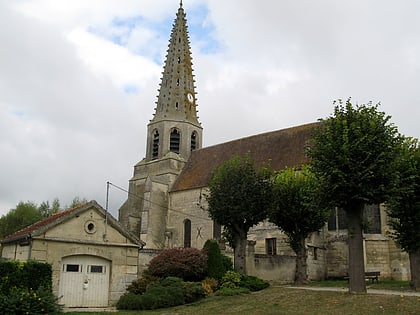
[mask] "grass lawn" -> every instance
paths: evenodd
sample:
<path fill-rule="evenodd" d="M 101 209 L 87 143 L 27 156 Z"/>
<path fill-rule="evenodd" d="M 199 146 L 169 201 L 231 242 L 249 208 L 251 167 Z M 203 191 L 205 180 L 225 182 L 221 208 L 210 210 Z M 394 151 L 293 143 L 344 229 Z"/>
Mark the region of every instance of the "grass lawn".
<path fill-rule="evenodd" d="M 349 314 L 354 315 L 399 314 L 420 314 L 420 297 L 411 297 L 403 296 L 365 294 L 357 295 L 352 295 L 348 293 L 317 291 L 298 290 L 285 287 L 270 287 L 265 290 L 249 294 L 245 294 L 237 296 L 223 297 L 214 296 L 192 304 L 152 311 L 120 311 L 113 314 L 124 315 L 132 315 L 136 314 L 153 315 L 160 315 L 221 314 L 225 315 L 234 314 L 239 314 L 243 315 L 252 314 L 276 315 L 287 314 L 297 315 L 304 314 L 334 315 Z M 80 315 L 109 314 L 111 313 L 67 313 L 69 315 L 76 314 Z"/>
<path fill-rule="evenodd" d="M 368 289 L 380 289 L 400 291 L 412 291 L 408 281 L 383 280 L 379 280 L 379 283 L 369 281 L 365 282 Z M 347 280 L 327 280 L 325 281 L 315 281 L 310 283 L 309 286 L 322 287 L 335 287 L 348 288 L 348 284 Z"/>

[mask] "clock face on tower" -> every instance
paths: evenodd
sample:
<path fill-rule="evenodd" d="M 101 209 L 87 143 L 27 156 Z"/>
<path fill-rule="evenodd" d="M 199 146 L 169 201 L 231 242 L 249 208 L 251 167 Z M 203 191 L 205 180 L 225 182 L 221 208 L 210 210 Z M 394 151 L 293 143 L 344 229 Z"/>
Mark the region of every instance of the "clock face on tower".
<path fill-rule="evenodd" d="M 187 96 L 188 101 L 191 103 L 193 103 L 194 99 L 193 95 L 191 94 L 193 93 L 188 93 Z"/>

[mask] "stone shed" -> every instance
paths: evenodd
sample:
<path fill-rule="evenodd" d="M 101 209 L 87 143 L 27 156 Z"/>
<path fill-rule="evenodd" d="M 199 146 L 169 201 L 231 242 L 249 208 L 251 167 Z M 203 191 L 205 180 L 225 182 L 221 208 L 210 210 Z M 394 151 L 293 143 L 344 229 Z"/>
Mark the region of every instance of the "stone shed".
<path fill-rule="evenodd" d="M 138 266 L 138 254 L 144 243 L 124 229 L 114 217 L 107 213 L 95 200 L 77 207 L 63 211 L 36 223 L 1 240 L 2 247 L 1 254 L 2 258 L 26 261 L 31 259 L 51 264 L 53 271 L 53 292 L 60 297 L 60 302 L 66 307 L 104 307 L 114 304 L 125 291 L 126 287 L 137 278 Z"/>

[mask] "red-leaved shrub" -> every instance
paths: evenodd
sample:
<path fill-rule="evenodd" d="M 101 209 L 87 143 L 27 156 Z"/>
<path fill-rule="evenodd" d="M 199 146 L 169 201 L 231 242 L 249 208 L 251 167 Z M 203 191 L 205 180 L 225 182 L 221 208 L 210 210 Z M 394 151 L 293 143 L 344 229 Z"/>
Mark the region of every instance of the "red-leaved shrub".
<path fill-rule="evenodd" d="M 201 281 L 207 274 L 207 257 L 206 253 L 198 249 L 192 248 L 171 248 L 163 251 L 151 260 L 148 267 L 148 271 L 151 275 L 163 278 L 164 277 L 172 276 L 181 278 L 186 281 Z"/>

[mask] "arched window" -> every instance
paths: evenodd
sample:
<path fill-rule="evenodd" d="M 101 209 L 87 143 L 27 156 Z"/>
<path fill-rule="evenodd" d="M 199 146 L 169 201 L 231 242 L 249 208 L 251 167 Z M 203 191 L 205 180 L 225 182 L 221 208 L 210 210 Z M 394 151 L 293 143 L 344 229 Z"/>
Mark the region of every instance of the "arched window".
<path fill-rule="evenodd" d="M 180 134 L 178 130 L 176 129 L 175 129 L 171 132 L 170 137 L 170 151 L 175 153 L 179 154 L 180 142 Z"/>
<path fill-rule="evenodd" d="M 197 150 L 197 133 L 194 131 L 191 136 L 191 151 L 195 150 L 196 148 Z"/>
<path fill-rule="evenodd" d="M 153 135 L 152 152 L 152 159 L 156 159 L 158 158 L 159 148 L 159 134 L 157 130 L 156 129 Z"/>
<path fill-rule="evenodd" d="M 184 247 L 187 248 L 191 247 L 191 221 L 188 219 L 187 218 L 184 222 Z"/>

